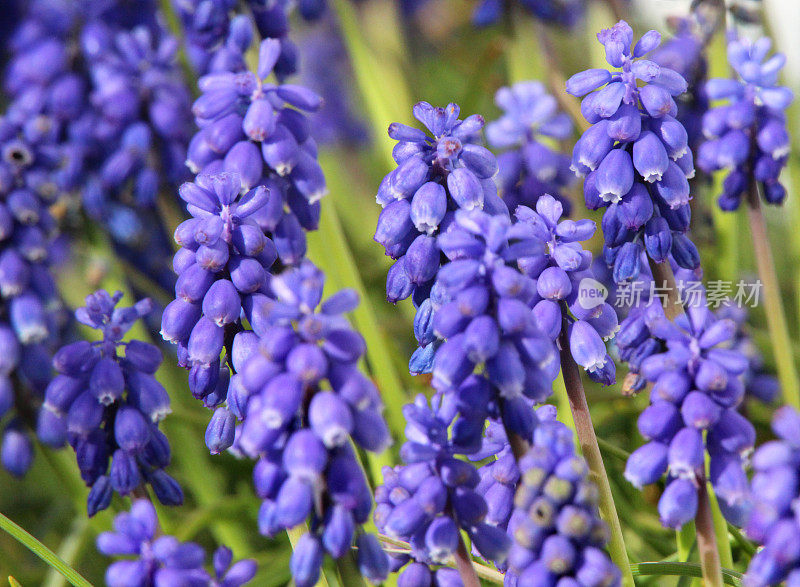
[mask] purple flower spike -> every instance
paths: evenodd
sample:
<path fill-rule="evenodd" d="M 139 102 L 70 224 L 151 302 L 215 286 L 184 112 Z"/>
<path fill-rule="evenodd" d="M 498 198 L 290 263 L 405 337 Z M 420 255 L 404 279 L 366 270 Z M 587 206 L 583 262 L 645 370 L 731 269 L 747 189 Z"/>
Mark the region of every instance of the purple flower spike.
<path fill-rule="evenodd" d="M 571 434 L 565 426 L 553 419 L 540 422 L 535 433 L 533 446 L 520 462 L 519 481 L 514 500 L 514 508 L 507 522 L 507 533 L 515 538 L 509 556 L 509 563 L 506 577 L 521 585 L 540 580 L 542 576 L 560 577 L 560 582 L 584 584 L 583 579 L 590 575 L 592 584 L 617 585 L 621 584 L 621 573 L 602 550 L 607 540 L 607 530 L 598 513 L 598 492 L 588 476 L 588 468 L 582 458 L 575 455 Z M 499 459 L 493 466 L 498 467 Z"/>
<path fill-rule="evenodd" d="M 794 98 L 791 90 L 777 85 L 779 72 L 785 61 L 785 55 L 776 54 L 765 61 L 770 43 L 766 37 L 753 42 L 746 39 L 732 38 L 728 46 L 728 58 L 739 79 L 714 79 L 707 81 L 706 90 L 713 99 L 724 99 L 728 102 L 709 111 L 703 118 L 702 129 L 706 140 L 697 152 L 698 167 L 709 173 L 719 170 L 728 170 L 718 202 L 724 210 L 735 210 L 750 189 L 750 178 L 754 178 L 761 186 L 765 201 L 770 204 L 781 205 L 785 197 L 785 190 L 780 182 L 780 174 L 787 162 L 790 149 L 786 127 L 785 110 Z"/>
<path fill-rule="evenodd" d="M 223 545 L 213 554 L 213 576 L 204 569 L 205 553 L 200 545 L 192 542 L 180 543 L 175 537 L 167 535 L 157 535 L 158 523 L 155 510 L 149 500 L 134 500 L 129 511 L 118 514 L 114 521 L 114 532 L 102 532 L 97 539 L 97 548 L 103 555 L 111 557 L 135 557 L 115 561 L 108 567 L 105 577 L 106 583 L 113 587 L 135 584 L 177 584 L 237 587 L 248 583 L 255 575 L 257 569 L 255 561 L 248 559 L 233 563 L 232 551 Z"/>
<path fill-rule="evenodd" d="M 686 313 L 671 323 L 665 319 L 661 303 L 656 300 L 634 308 L 623 322 L 617 340 L 621 359 L 627 362 L 632 372 L 627 391 L 635 393 L 648 381 L 653 384 L 649 406 L 639 417 L 639 430 L 649 442 L 634 452 L 628 460 L 625 477 L 637 487 L 654 483 L 668 473 L 666 488 L 659 502 L 659 511 L 663 525 L 677 527 L 694 517 L 697 504 L 697 484 L 705 481 L 705 454 L 710 458 L 710 480 L 725 516 L 733 523 L 741 523 L 747 509 L 744 466 L 746 458 L 756 441 L 753 425 L 736 411 L 761 364 L 760 357 L 749 359 L 746 353 L 752 343 L 737 329 L 737 322 L 745 318 L 732 307 L 723 307 L 716 315 L 707 308 L 703 296 L 700 303 L 691 305 Z M 683 288 L 698 288 L 700 295 L 706 292 L 688 271 L 678 271 L 677 276 Z"/>
<path fill-rule="evenodd" d="M 521 205 L 533 207 L 542 195 L 549 194 L 560 200 L 568 216 L 571 202 L 561 194 L 576 180 L 570 170 L 570 162 L 567 156 L 551 149 L 539 140 L 544 137 L 559 140 L 568 138 L 572 131 L 572 124 L 567 115 L 557 110 L 555 99 L 547 93 L 541 82 L 522 82 L 510 87 L 502 88 L 495 94 L 495 102 L 505 112 L 498 120 L 488 123 L 486 128 L 487 140 L 491 146 L 500 149 L 509 149 L 498 157 L 499 170 L 497 179 L 502 198 L 511 212 Z"/>
<path fill-rule="evenodd" d="M 59 374 L 47 387 L 44 394 L 43 412 L 49 414 L 46 419 L 40 418 L 39 425 L 54 445 L 64 439 L 48 427 L 66 427 L 66 439 L 75 451 L 82 477 L 91 489 L 88 500 L 90 515 L 108 507 L 112 488 L 124 496 L 144 483 L 150 483 L 163 503 L 171 505 L 182 501 L 182 494 L 176 482 L 162 470 L 170 463 L 168 442 L 158 428 L 158 423 L 169 411 L 169 396 L 153 376 L 161 361 L 161 352 L 152 345 L 138 341 L 123 342 L 122 338 L 138 319 L 145 317 L 151 310 L 152 304 L 148 298 L 129 308 L 116 307 L 122 296 L 120 291 L 111 296 L 103 289 L 86 297 L 86 306 L 76 310 L 76 319 L 85 325 L 100 331 L 103 339 L 93 343 L 83 341 L 64 346 L 54 357 L 53 365 Z M 160 494 L 158 487 L 167 483 L 174 485 L 170 495 Z"/>
<path fill-rule="evenodd" d="M 797 463 L 800 456 L 800 414 L 792 407 L 784 406 L 774 413 L 772 428 L 778 439 L 764 444 L 758 448 L 753 456 L 753 467 L 755 471 L 751 484 L 746 509 L 750 511 L 746 518 L 745 530 L 748 536 L 761 546 L 752 559 L 744 578 L 746 585 L 776 585 L 785 581 L 788 586 L 800 575 L 800 555 L 796 547 L 796 537 L 800 528 L 797 517 L 791 505 L 798 497 Z"/>
<path fill-rule="evenodd" d="M 686 91 L 687 85 L 682 74 L 670 68 L 670 59 L 661 64 L 643 58 L 646 54 L 657 50 L 661 37 L 656 31 L 647 32 L 632 48 L 633 34 L 629 25 L 622 21 L 598 34 L 598 39 L 605 47 L 607 60 L 617 71 L 591 70 L 574 75 L 567 83 L 567 91 L 576 96 L 583 96 L 581 111 L 592 126 L 575 145 L 572 169 L 585 177 L 584 194 L 589 209 L 606 208 L 602 222 L 607 252 L 606 259 L 613 268 L 614 281 L 619 282 L 637 278 L 642 240 L 649 244 L 644 249 L 648 256 L 659 263 L 665 261 L 665 251 L 675 247 L 675 241 L 687 231 L 688 225 L 667 222 L 667 227 L 659 226 L 655 240 L 655 225 L 647 234 L 645 227 L 669 214 L 688 215 L 689 189 L 688 179 L 695 175 L 691 157 L 687 157 L 687 131 L 675 117 L 679 111 L 674 99 Z M 682 268 L 696 269 L 695 258 L 684 245 L 674 257 Z"/>

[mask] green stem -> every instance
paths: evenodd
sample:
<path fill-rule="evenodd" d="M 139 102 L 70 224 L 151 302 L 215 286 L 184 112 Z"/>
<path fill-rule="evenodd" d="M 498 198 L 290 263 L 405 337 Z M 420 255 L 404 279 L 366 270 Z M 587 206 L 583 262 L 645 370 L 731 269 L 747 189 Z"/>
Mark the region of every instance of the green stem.
<path fill-rule="evenodd" d="M 21 527 L 0 512 L 0 529 L 4 530 L 15 539 L 26 547 L 33 553 L 58 572 L 74 587 L 91 587 L 91 584 L 75 570 L 68 565 L 63 559 L 54 553 L 43 544 Z"/>
<path fill-rule="evenodd" d="M 590 475 L 598 486 L 600 496 L 599 505 L 600 513 L 610 528 L 610 538 L 608 546 L 609 554 L 614 562 L 623 573 L 623 584 L 631 587 L 635 585 L 630 568 L 622 531 L 615 505 L 613 496 L 592 422 L 578 367 L 571 354 L 569 346 L 569 338 L 566 334 L 566 329 L 562 329 L 562 333 L 560 337 L 562 373 L 575 425 L 583 454 L 590 470 Z"/>
<path fill-rule="evenodd" d="M 714 527 L 720 559 L 720 564 L 725 568 L 733 568 L 733 559 L 731 547 L 727 529 L 728 525 L 721 511 L 713 489 L 709 484 L 708 489 Z"/>
<path fill-rule="evenodd" d="M 689 558 L 696 542 L 696 531 L 694 522 L 687 522 L 681 529 L 676 531 L 676 538 L 678 553 L 678 560 L 681 562 L 689 562 Z"/>
<path fill-rule="evenodd" d="M 761 208 L 758 182 L 753 176 L 748 196 L 747 207 L 758 273 L 762 285 L 766 317 L 781 386 L 783 402 L 800 410 L 800 384 L 792 357 L 792 342 L 790 337 L 780 292 L 780 285 L 777 277 L 766 224 Z"/>

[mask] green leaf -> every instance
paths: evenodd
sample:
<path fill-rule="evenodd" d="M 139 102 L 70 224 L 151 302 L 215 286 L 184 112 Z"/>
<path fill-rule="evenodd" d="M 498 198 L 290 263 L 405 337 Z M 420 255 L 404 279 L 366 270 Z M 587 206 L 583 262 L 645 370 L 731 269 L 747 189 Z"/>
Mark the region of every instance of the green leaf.
<path fill-rule="evenodd" d="M 677 576 L 702 577 L 702 569 L 700 563 L 678 562 L 645 562 L 630 565 L 634 577 L 647 576 Z M 742 574 L 738 572 L 723 568 L 722 573 L 725 584 L 738 587 L 742 585 Z"/>
<path fill-rule="evenodd" d="M 61 574 L 69 583 L 75 587 L 92 587 L 90 583 L 62 559 L 29 533 L 21 527 L 0 512 L 0 529 L 5 531 L 51 567 Z M 11 576 L 9 580 L 10 585 L 18 584 Z"/>

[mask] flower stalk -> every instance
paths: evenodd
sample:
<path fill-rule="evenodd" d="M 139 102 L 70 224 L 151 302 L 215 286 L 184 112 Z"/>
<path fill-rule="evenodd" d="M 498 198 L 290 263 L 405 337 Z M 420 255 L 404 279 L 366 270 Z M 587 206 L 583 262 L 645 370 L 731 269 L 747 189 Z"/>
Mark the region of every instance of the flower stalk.
<path fill-rule="evenodd" d="M 565 326 L 559 338 L 562 372 L 575 426 L 583 455 L 587 463 L 600 495 L 599 507 L 601 515 L 610 528 L 610 537 L 608 548 L 611 558 L 623 574 L 623 584 L 633 586 L 634 584 L 623 536 L 610 485 L 603 462 L 588 406 L 578 367 L 570 351 L 567 329 Z"/>
<path fill-rule="evenodd" d="M 784 403 L 800 408 L 800 385 L 792 356 L 792 343 L 788 330 L 786 317 L 782 301 L 766 224 L 761 207 L 758 181 L 752 176 L 747 201 L 747 209 L 758 274 L 762 284 L 767 323 L 777 368 Z"/>

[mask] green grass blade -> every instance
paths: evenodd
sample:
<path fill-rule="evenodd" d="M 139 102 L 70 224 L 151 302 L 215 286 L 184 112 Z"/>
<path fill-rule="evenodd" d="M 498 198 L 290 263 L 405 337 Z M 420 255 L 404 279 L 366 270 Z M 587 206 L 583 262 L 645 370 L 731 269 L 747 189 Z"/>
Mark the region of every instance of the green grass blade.
<path fill-rule="evenodd" d="M 630 565 L 634 577 L 653 576 L 673 576 L 702 577 L 702 571 L 700 563 L 676 562 L 645 562 Z M 738 572 L 727 569 L 722 569 L 723 579 L 725 584 L 740 587 L 742 584 L 742 574 Z"/>
<path fill-rule="evenodd" d="M 91 587 L 91 584 L 75 570 L 71 567 L 61 558 L 21 527 L 0 512 L 0 528 L 6 532 L 36 555 L 52 568 L 61 574 L 69 583 L 75 587 Z"/>
<path fill-rule="evenodd" d="M 413 102 L 400 65 L 392 55 L 371 45 L 364 34 L 364 27 L 358 16 L 358 9 L 348 0 L 334 0 L 333 5 L 336 11 L 344 40 L 352 63 L 357 85 L 365 105 L 373 132 L 383 133 L 391 122 L 408 120 Z M 389 141 L 377 140 L 374 145 L 379 149 L 387 169 L 392 169 L 395 165 L 392 155 L 392 145 Z M 398 30 L 400 24 L 396 22 L 383 24 L 388 29 Z M 386 12 L 387 17 L 392 13 Z"/>

